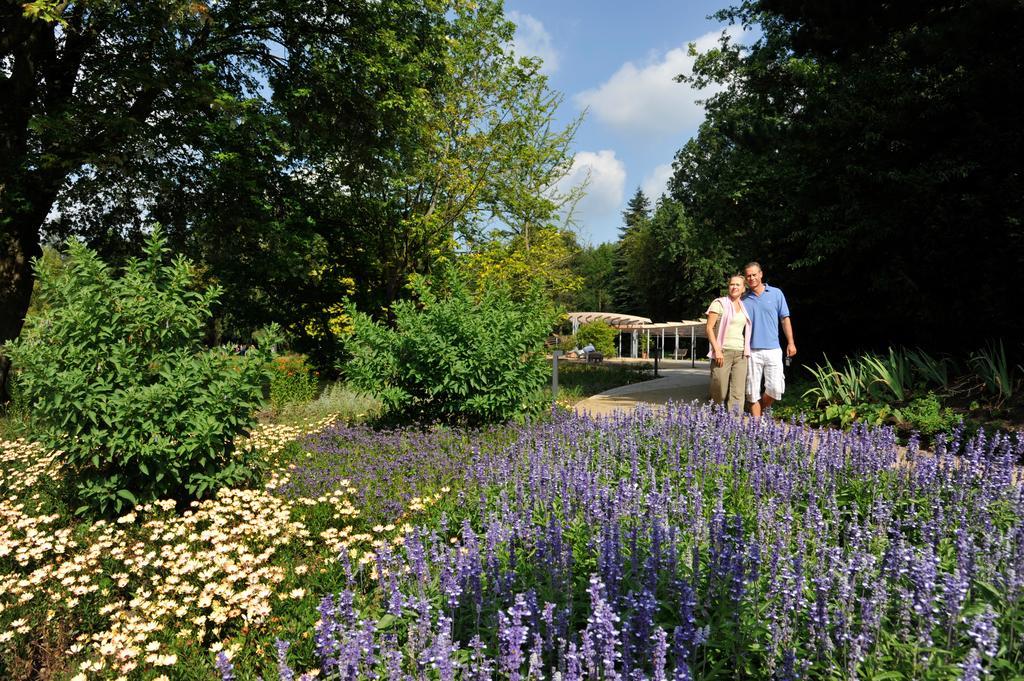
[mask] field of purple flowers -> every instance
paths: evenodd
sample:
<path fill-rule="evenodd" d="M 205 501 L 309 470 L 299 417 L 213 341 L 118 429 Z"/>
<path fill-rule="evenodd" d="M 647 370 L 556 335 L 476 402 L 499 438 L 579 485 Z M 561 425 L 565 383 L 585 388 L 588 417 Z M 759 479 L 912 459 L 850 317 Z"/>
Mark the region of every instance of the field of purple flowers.
<path fill-rule="evenodd" d="M 312 496 L 354 479 L 367 511 L 399 526 L 393 540 L 375 542 L 371 561 L 340 554 L 341 590 L 322 594 L 316 628 L 307 639 L 277 644 L 281 679 L 318 666 L 326 678 L 558 679 L 885 679 L 1024 678 L 1024 491 L 1013 464 L 1024 452 L 1022 436 L 938 440 L 932 454 L 898 448 L 891 430 L 861 428 L 840 432 L 766 421 L 739 420 L 711 407 L 680 406 L 656 417 L 645 413 L 597 421 L 570 415 L 490 433 L 380 433 L 338 425 L 306 439 L 278 493 Z M 400 513 L 440 484 L 452 491 L 408 524 Z M 236 673 L 223 655 L 218 664 L 225 679 Z M 387 496 L 400 490 L 405 496 L 390 503 Z"/>

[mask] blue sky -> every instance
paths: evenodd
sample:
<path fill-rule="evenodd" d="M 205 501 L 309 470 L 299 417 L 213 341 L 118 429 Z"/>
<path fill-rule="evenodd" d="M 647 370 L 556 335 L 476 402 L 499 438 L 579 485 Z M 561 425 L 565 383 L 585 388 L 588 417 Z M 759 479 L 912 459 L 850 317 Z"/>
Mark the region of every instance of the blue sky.
<path fill-rule="evenodd" d="M 574 169 L 569 182 L 590 176 L 589 191 L 576 210 L 580 242 L 596 244 L 616 240 L 625 204 L 640 185 L 653 200 L 663 191 L 675 152 L 695 133 L 704 115 L 694 100 L 707 96 L 673 80 L 674 75 L 689 71 L 693 59 L 687 56 L 687 43 L 697 42 L 699 49 L 712 47 L 725 26 L 706 17 L 733 2 L 723 1 L 650 0 L 633 3 L 605 0 L 506 0 L 506 15 L 517 24 L 515 51 L 543 58 L 551 86 L 566 96 L 559 116 L 565 124 L 586 109 L 587 115 L 576 136 Z M 738 36 L 739 28 L 733 27 L 729 31 Z"/>

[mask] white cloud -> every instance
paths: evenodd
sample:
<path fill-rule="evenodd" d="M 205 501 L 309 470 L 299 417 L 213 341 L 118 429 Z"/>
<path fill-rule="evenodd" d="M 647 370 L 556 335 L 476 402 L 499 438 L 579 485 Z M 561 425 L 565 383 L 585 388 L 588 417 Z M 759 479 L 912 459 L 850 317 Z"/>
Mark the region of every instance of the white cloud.
<path fill-rule="evenodd" d="M 671 164 L 661 164 L 657 166 L 646 176 L 641 184 L 641 188 L 644 193 L 651 201 L 652 206 L 662 194 L 667 192 L 667 184 L 673 173 L 673 169 Z"/>
<path fill-rule="evenodd" d="M 542 22 L 530 15 L 514 11 L 508 11 L 505 16 L 517 26 L 511 47 L 514 53 L 521 56 L 538 57 L 544 61 L 540 72 L 550 75 L 557 70 L 559 62 L 559 55 L 553 44 L 552 38 L 545 28 Z"/>
<path fill-rule="evenodd" d="M 576 206 L 574 218 L 579 225 L 587 227 L 596 222 L 602 222 L 620 211 L 624 196 L 626 173 L 624 164 L 617 158 L 613 150 L 601 150 L 596 152 L 582 151 L 575 155 L 570 172 L 559 184 L 560 191 L 565 191 L 586 182 L 585 195 Z"/>
<path fill-rule="evenodd" d="M 703 120 L 704 107 L 695 103 L 696 99 L 705 99 L 718 90 L 714 86 L 698 91 L 688 84 L 678 83 L 673 79 L 678 75 L 691 73 L 694 60 L 688 53 L 688 47 L 684 45 L 653 59 L 645 65 L 638 66 L 631 62 L 626 62 L 606 81 L 596 88 L 577 93 L 573 100 L 582 108 L 588 108 L 598 119 L 627 132 L 645 132 L 673 133 L 693 129 Z M 721 32 L 711 32 L 694 40 L 698 52 L 706 51 L 717 44 Z M 743 28 L 731 25 L 724 30 L 734 41 L 740 37 Z"/>

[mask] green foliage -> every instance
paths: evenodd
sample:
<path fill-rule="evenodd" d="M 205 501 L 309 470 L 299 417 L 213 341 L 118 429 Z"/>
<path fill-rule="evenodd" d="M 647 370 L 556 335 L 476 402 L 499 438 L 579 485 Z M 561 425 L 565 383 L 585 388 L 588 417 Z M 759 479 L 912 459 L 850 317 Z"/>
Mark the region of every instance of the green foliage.
<path fill-rule="evenodd" d="M 944 391 L 948 390 L 950 386 L 950 373 L 953 363 L 949 357 L 936 357 L 920 349 L 906 349 L 904 353 L 913 366 L 915 372 L 924 385 Z"/>
<path fill-rule="evenodd" d="M 352 359 L 342 368 L 354 386 L 380 396 L 391 413 L 428 421 L 436 420 L 471 423 L 500 422 L 539 406 L 538 395 L 549 375 L 543 345 L 556 318 L 552 307 L 536 288 L 514 300 L 505 288 L 492 287 L 473 297 L 458 271 L 448 268 L 431 278 L 413 277 L 410 286 L 417 300 L 401 300 L 394 305 L 395 328 L 386 327 L 361 313 L 354 315 L 354 333 L 348 344 Z"/>
<path fill-rule="evenodd" d="M 663 195 L 657 202 L 652 213 L 646 196 L 637 191 L 624 214 L 624 227 L 616 244 L 599 247 L 609 249 L 607 256 L 599 250 L 578 259 L 575 267 L 586 280 L 577 309 L 594 310 L 612 310 L 638 314 L 661 320 L 696 317 L 702 314 L 709 300 L 720 295 L 723 276 L 739 267 L 727 242 L 701 235 L 679 201 Z M 605 291 L 610 292 L 612 302 L 599 298 Z M 708 242 L 716 244 L 714 248 L 708 248 Z M 598 257 L 610 259 L 607 264 Z"/>
<path fill-rule="evenodd" d="M 0 439 L 13 439 L 23 436 L 28 430 L 31 415 L 31 411 L 24 391 L 19 384 L 17 370 L 9 373 L 7 386 L 9 398 L 8 402 L 0 406 Z"/>
<path fill-rule="evenodd" d="M 579 348 L 591 343 L 600 352 L 607 357 L 615 356 L 615 342 L 618 332 L 604 321 L 598 320 L 580 326 L 575 335 L 575 340 Z"/>
<path fill-rule="evenodd" d="M 639 187 L 623 213 L 623 223 L 619 231 L 619 238 L 615 246 L 613 280 L 614 305 L 617 311 L 632 314 L 639 314 L 644 308 L 643 295 L 647 239 L 648 235 L 647 224 L 650 219 L 650 200 Z"/>
<path fill-rule="evenodd" d="M 837 369 L 826 356 L 823 364 L 807 368 L 815 383 L 803 393 L 803 398 L 813 398 L 813 403 L 802 406 L 811 410 L 810 421 L 817 423 L 831 423 L 846 427 L 855 422 L 893 425 L 905 435 L 916 430 L 926 441 L 941 433 L 949 433 L 963 419 L 951 409 L 945 407 L 935 390 L 945 390 L 951 385 L 950 368 L 953 363 L 949 358 L 933 356 L 919 349 L 890 348 L 887 356 L 867 354 L 847 358 L 843 369 Z"/>
<path fill-rule="evenodd" d="M 570 268 L 574 252 L 578 249 L 573 232 L 551 228 L 533 229 L 528 238 L 520 234 L 505 238 L 499 233 L 492 233 L 492 238 L 475 244 L 470 252 L 459 258 L 457 263 L 474 290 L 482 290 L 495 286 L 507 288 L 514 297 L 526 294 L 531 287 L 539 286 L 550 299 L 557 301 L 568 301 L 573 294 L 579 290 L 583 283 L 583 278 Z"/>
<path fill-rule="evenodd" d="M 287 405 L 308 402 L 316 398 L 318 390 L 318 373 L 309 366 L 306 356 L 293 353 L 276 356 L 268 365 L 269 381 L 269 399 L 271 407 L 276 411 L 280 411 Z"/>
<path fill-rule="evenodd" d="M 1008 360 L 1002 340 L 994 343 L 990 341 L 985 347 L 970 355 L 969 363 L 976 374 L 982 381 L 987 391 L 1001 401 L 1009 399 L 1013 397 L 1018 382 L 1013 367 Z"/>
<path fill-rule="evenodd" d="M 887 358 L 867 354 L 860 359 L 868 385 L 869 390 L 877 395 L 880 388 L 882 399 L 889 396 L 899 402 L 905 401 L 911 387 L 911 363 L 904 352 L 890 348 Z"/>
<path fill-rule="evenodd" d="M 617 387 L 644 381 L 653 378 L 653 368 L 651 364 L 645 363 L 639 365 L 597 364 L 589 364 L 569 362 L 559 362 L 559 390 L 558 401 L 564 403 L 572 403 Z"/>
<path fill-rule="evenodd" d="M 332 383 L 327 386 L 315 400 L 310 401 L 287 404 L 276 417 L 276 421 L 283 423 L 304 424 L 330 418 L 338 418 L 348 423 L 352 423 L 376 419 L 381 415 L 383 405 L 380 400 L 362 391 L 357 390 L 343 383 Z"/>
<path fill-rule="evenodd" d="M 697 86 L 721 86 L 706 102 L 707 114 L 697 134 L 677 154 L 670 194 L 690 218 L 692 228 L 680 247 L 735 267 L 750 259 L 763 263 L 768 283 L 781 287 L 798 306 L 793 309 L 802 351 L 845 352 L 884 341 L 949 349 L 976 341 L 976 325 L 949 321 L 983 319 L 988 335 L 1019 338 L 1023 327 L 1016 315 L 1006 313 L 997 296 L 978 296 L 977 283 L 996 273 L 1017 271 L 1024 243 L 1020 220 L 1024 181 L 1018 160 L 1024 151 L 1024 129 L 1014 115 L 990 103 L 987 93 L 996 82 L 1019 82 L 1024 74 L 1024 46 L 1015 36 L 1024 20 L 1021 3 L 899 3 L 870 0 L 852 5 L 776 0 L 751 0 L 721 11 L 717 19 L 746 27 L 745 40 L 725 33 L 719 44 L 697 57 L 692 73 L 679 76 Z M 985 54 L 948 46 L 984 43 Z"/>
<path fill-rule="evenodd" d="M 0 126 L 0 221 L 0 272 L 17 275 L 38 252 L 39 237 L 79 237 L 111 262 L 138 253 L 149 224 L 163 224 L 173 248 L 196 262 L 204 280 L 224 287 L 213 331 L 218 339 L 238 340 L 271 321 L 280 323 L 315 366 L 332 367 L 340 358 L 347 313 L 337 305 L 345 296 L 375 315 L 399 296 L 410 273 L 427 273 L 465 244 L 480 243 L 485 226 L 505 225 L 499 244 L 518 254 L 530 252 L 550 233 L 565 237 L 565 217 L 580 191 L 558 189 L 573 160 L 571 144 L 578 122 L 557 123 L 562 96 L 551 89 L 537 58 L 521 58 L 508 49 L 515 30 L 498 0 L 480 2 L 399 0 L 355 4 L 330 0 L 314 7 L 290 1 L 155 4 L 127 13 L 119 3 L 76 1 L 12 6 L 4 15 L 4 31 L 17 39 L 0 41 L 0 59 L 12 66 L 9 126 Z M 31 273 L 23 270 L 18 296 L 8 295 L 10 281 L 0 282 L 0 343 L 17 336 L 31 287 Z M 565 264 L 525 257 L 535 273 L 558 272 Z M 61 45 L 74 35 L 70 49 L 34 49 L 35 45 Z"/>
<path fill-rule="evenodd" d="M 951 409 L 943 407 L 938 397 L 934 393 L 930 392 L 924 396 L 914 399 L 906 406 L 894 412 L 894 417 L 902 428 L 909 431 L 916 431 L 929 440 L 939 433 L 949 433 L 962 422 L 962 418 L 956 414 Z"/>
<path fill-rule="evenodd" d="M 568 309 L 582 311 L 613 311 L 615 244 L 603 243 L 596 246 L 584 246 L 574 254 L 571 267 L 582 279 L 581 287 L 567 304 Z"/>
<path fill-rule="evenodd" d="M 59 272 L 39 270 L 41 313 L 28 319 L 21 337 L 4 347 L 18 368 L 18 387 L 31 407 L 33 433 L 47 448 L 63 450 L 64 483 L 79 511 L 114 512 L 159 498 L 197 498 L 211 495 L 220 485 L 237 483 L 250 477 L 247 455 L 235 451 L 235 442 L 249 430 L 259 403 L 265 353 L 255 350 L 243 358 L 222 349 L 205 350 L 200 342 L 220 289 L 196 290 L 194 268 L 183 257 L 165 265 L 165 239 L 157 230 L 147 242 L 145 259 L 130 259 L 119 277 L 84 245 L 69 240 L 67 265 Z"/>
<path fill-rule="evenodd" d="M 823 365 L 807 368 L 816 381 L 816 385 L 806 391 L 803 395 L 816 398 L 817 406 L 832 405 L 850 405 L 863 402 L 867 395 L 867 387 L 864 380 L 862 364 L 856 360 L 848 359 L 845 367 L 841 370 L 835 368 L 826 355 Z"/>
<path fill-rule="evenodd" d="M 570 335 L 558 336 L 556 341 L 557 349 L 567 352 L 579 347 L 576 341 L 575 335 L 569 334 Z"/>

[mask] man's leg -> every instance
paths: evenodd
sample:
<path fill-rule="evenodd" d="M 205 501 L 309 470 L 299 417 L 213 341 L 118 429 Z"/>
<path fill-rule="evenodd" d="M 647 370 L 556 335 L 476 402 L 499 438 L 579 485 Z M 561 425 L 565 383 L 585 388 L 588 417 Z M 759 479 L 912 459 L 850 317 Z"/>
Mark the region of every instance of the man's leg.
<path fill-rule="evenodd" d="M 761 392 L 761 383 L 763 368 L 763 356 L 760 351 L 754 350 L 751 355 L 748 362 L 748 368 L 746 380 L 747 388 L 747 400 L 750 406 L 750 410 L 752 417 L 757 418 L 761 417 L 761 405 L 758 396 Z"/>
<path fill-rule="evenodd" d="M 759 400 L 759 414 L 770 408 L 775 401 L 782 398 L 785 388 L 785 379 L 783 366 L 782 349 L 766 352 L 763 370 L 764 374 L 764 391 Z"/>

